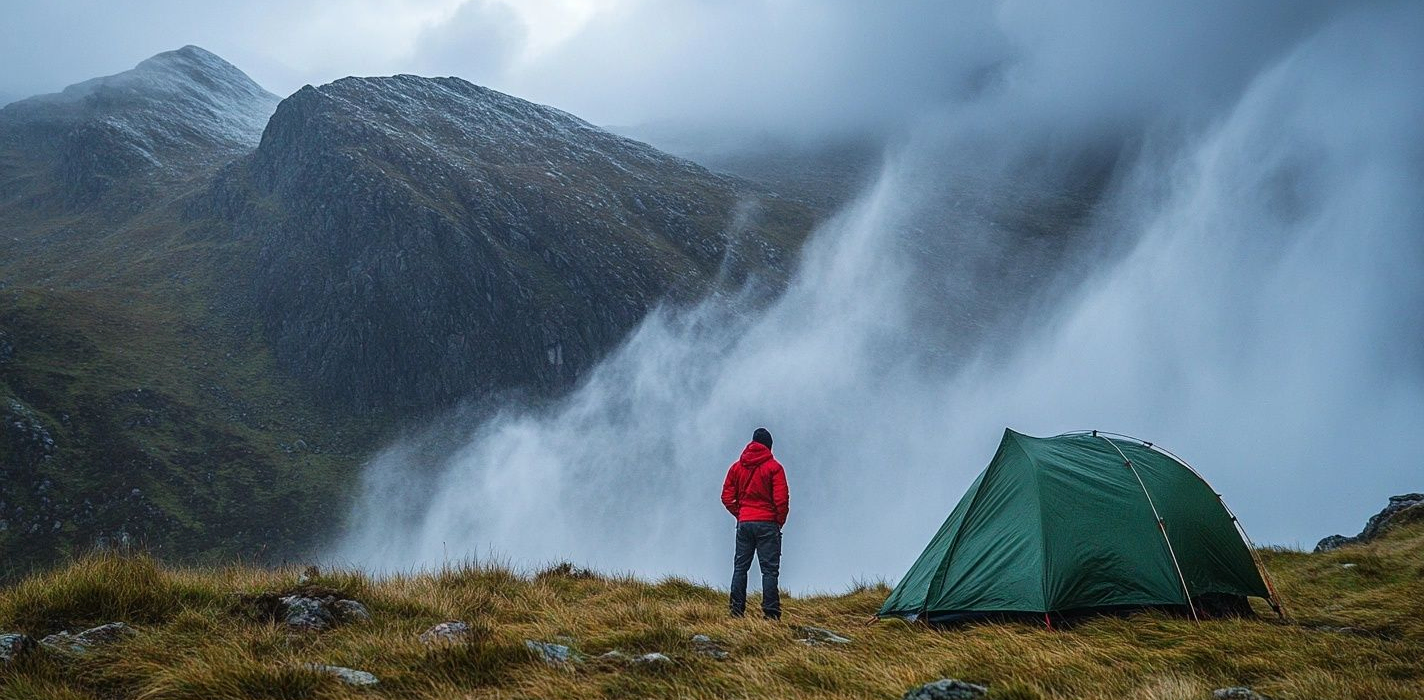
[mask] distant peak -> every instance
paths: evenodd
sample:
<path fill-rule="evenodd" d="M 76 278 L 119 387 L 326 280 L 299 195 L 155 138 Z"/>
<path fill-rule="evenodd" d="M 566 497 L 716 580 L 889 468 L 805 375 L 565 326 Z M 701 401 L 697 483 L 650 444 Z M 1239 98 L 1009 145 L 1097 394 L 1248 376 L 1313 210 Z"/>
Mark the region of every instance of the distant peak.
<path fill-rule="evenodd" d="M 203 67 L 211 70 L 232 71 L 239 71 L 236 67 L 219 56 L 203 48 L 189 44 L 178 49 L 159 53 L 138 64 L 138 69 L 161 67 Z"/>

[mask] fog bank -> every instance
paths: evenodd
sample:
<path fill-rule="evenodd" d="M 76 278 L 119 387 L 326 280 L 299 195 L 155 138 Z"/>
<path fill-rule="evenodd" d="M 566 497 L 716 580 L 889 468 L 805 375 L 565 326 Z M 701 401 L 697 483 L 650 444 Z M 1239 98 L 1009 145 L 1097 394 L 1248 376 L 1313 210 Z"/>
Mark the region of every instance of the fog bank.
<path fill-rule="evenodd" d="M 855 578 L 902 574 L 990 456 L 1005 426 L 1037 436 L 1097 427 L 1160 442 L 1192 463 L 1227 499 L 1257 541 L 1307 545 L 1332 532 L 1354 533 L 1389 494 L 1418 489 L 1424 441 L 1424 111 L 1424 9 L 1404 2 L 1364 4 L 1347 11 L 1303 4 L 1290 22 L 1259 15 L 1200 40 L 1229 11 L 1202 4 L 1139 15 L 1135 3 L 1099 17 L 1051 17 L 1012 2 L 992 6 L 1013 60 L 994 66 L 977 88 L 916 106 L 873 186 L 814 235 L 784 296 L 762 310 L 722 296 L 690 310 L 656 312 L 574 392 L 551 407 L 506 406 L 448 451 L 416 436 L 393 445 L 369 464 L 348 535 L 332 556 L 381 569 L 436 565 L 448 558 L 495 554 L 525 565 L 563 560 L 651 576 L 676 574 L 726 585 L 733 523 L 716 499 L 725 469 L 758 424 L 771 428 L 793 492 L 782 581 L 788 589 L 841 588 Z"/>

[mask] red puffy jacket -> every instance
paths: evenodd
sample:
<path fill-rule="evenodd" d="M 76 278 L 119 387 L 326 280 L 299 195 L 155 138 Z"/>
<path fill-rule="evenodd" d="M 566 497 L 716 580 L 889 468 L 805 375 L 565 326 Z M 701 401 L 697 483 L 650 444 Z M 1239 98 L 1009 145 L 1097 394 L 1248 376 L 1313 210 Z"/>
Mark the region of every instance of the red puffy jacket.
<path fill-rule="evenodd" d="M 789 508 L 789 492 L 782 465 L 773 457 L 771 449 L 757 442 L 751 442 L 744 449 L 739 460 L 730 466 L 723 486 L 722 501 L 727 510 L 740 522 L 759 521 L 771 521 L 782 527 L 786 520 Z"/>

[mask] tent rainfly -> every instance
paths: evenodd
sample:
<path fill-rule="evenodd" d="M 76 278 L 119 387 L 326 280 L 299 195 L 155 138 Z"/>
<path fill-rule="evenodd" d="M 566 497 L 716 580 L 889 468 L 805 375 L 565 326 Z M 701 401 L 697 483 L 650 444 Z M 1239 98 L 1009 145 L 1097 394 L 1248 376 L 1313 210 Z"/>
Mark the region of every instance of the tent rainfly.
<path fill-rule="evenodd" d="M 895 616 L 934 623 L 1005 614 L 1033 614 L 1049 623 L 1049 615 L 1148 607 L 1168 607 L 1189 611 L 1194 618 L 1208 607 L 1244 605 L 1247 597 L 1263 597 L 1278 614 L 1285 615 L 1264 571 L 1233 516 L 1216 493 L 1192 468 L 1165 450 L 1132 438 L 1095 431 L 1039 439 L 1006 430 L 994 458 L 971 486 L 881 608 L 879 617 Z"/>

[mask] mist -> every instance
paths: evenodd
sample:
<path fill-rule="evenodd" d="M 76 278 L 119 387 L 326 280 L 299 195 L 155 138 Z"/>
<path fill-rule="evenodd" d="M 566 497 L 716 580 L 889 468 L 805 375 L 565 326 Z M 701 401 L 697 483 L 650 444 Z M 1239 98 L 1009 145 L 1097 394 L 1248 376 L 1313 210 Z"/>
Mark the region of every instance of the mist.
<path fill-rule="evenodd" d="M 385 570 L 437 565 L 455 558 L 496 557 L 527 567 L 563 561 L 651 577 L 678 575 L 723 585 L 729 569 L 733 522 L 717 500 L 724 472 L 759 424 L 771 428 L 792 489 L 782 584 L 793 590 L 841 589 L 856 579 L 896 577 L 905 570 L 989 458 L 1005 427 L 1039 436 L 1096 427 L 1161 443 L 1190 462 L 1222 493 L 1256 541 L 1307 547 L 1324 534 L 1355 532 L 1390 494 L 1417 489 L 1424 443 L 1424 116 L 1424 9 L 1402 2 L 1238 10 L 1201 3 L 1176 8 L 1130 4 L 1092 16 L 1069 15 L 1064 7 L 1006 3 L 988 6 L 997 39 L 953 60 L 971 86 L 900 103 L 902 124 L 872 185 L 813 234 L 784 293 L 766 306 L 737 294 L 717 295 L 694 308 L 656 311 L 573 392 L 549 406 L 504 405 L 450 442 L 416 431 L 371 459 L 347 534 L 331 557 Z"/>

